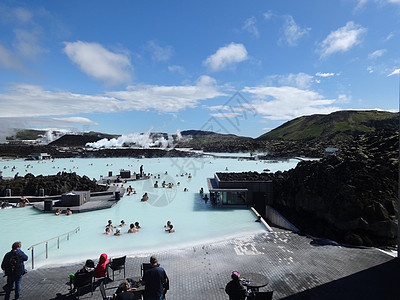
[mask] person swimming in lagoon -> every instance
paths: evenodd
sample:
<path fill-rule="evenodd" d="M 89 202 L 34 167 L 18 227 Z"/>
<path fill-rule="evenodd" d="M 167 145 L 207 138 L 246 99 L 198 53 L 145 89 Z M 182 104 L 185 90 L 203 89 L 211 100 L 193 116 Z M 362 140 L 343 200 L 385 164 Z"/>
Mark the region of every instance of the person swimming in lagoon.
<path fill-rule="evenodd" d="M 112 234 L 109 227 L 106 227 L 105 230 L 104 234 L 107 235 L 111 235 Z"/>
<path fill-rule="evenodd" d="M 115 234 L 113 235 L 118 236 L 122 235 L 122 234 L 119 228 L 117 228 Z"/>
<path fill-rule="evenodd" d="M 106 228 L 109 228 L 112 232 L 115 227 L 112 223 L 112 220 L 108 220 L 108 225 L 107 223 Z"/>
<path fill-rule="evenodd" d="M 148 201 L 149 199 L 148 194 L 147 196 L 147 191 L 142 197 L 141 201 L 144 202 L 144 201 Z"/>
<path fill-rule="evenodd" d="M 128 233 L 135 233 L 139 231 L 132 222 L 130 225 L 130 230 L 129 228 Z"/>
<path fill-rule="evenodd" d="M 72 215 L 72 210 L 71 212 L 70 208 L 67 208 L 65 215 L 70 216 L 68 215 Z"/>
<path fill-rule="evenodd" d="M 166 224 L 165 226 L 164 224 L 164 228 L 169 228 L 169 227 L 171 223 L 172 222 L 168 220 Z"/>
<path fill-rule="evenodd" d="M 169 233 L 171 233 L 175 232 L 175 229 L 174 229 L 172 224 L 170 224 L 169 227 L 168 227 L 164 230 Z"/>

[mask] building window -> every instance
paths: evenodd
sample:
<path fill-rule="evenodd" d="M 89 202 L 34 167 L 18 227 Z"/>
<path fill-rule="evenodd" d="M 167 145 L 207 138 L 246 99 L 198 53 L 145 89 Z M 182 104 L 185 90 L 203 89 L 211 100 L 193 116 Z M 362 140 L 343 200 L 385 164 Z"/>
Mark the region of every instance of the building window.
<path fill-rule="evenodd" d="M 222 193 L 222 204 L 225 205 L 244 205 L 248 204 L 247 195 L 247 193 L 243 191 L 244 192 L 234 191 L 225 191 L 223 192 Z"/>

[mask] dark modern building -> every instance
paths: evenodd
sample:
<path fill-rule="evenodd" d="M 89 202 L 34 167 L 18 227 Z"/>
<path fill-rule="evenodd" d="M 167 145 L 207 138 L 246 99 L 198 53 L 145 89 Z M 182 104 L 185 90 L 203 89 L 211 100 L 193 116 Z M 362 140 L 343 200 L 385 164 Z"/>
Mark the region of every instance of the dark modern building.
<path fill-rule="evenodd" d="M 264 216 L 265 214 L 265 206 L 272 203 L 272 181 L 267 174 L 249 173 L 215 173 L 214 178 L 207 178 L 207 182 L 210 195 L 210 200 L 214 203 L 223 206 L 254 206 L 259 213 Z"/>

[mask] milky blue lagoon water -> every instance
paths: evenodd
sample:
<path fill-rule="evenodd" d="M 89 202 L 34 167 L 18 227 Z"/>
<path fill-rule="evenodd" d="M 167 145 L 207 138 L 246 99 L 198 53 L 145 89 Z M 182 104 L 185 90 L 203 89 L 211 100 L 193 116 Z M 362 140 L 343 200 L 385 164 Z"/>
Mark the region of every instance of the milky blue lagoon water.
<path fill-rule="evenodd" d="M 118 158 L 98 158 L 96 159 L 57 159 L 53 161 L 32 161 L 16 160 L 0 161 L 0 167 L 4 177 L 12 177 L 18 172 L 23 177 L 27 172 L 36 175 L 52 175 L 62 171 L 73 172 L 93 178 L 99 179 L 101 175 L 106 176 L 110 170 L 116 175 L 122 169 L 139 172 L 140 164 L 144 166 L 144 173 L 160 174 L 161 178 L 142 181 L 130 182 L 124 186 L 131 185 L 138 191 L 136 195 L 129 196 L 125 195 L 114 207 L 97 211 L 74 214 L 70 216 L 43 213 L 31 207 L 0 210 L 0 216 L 3 227 L 0 249 L 0 254 L 9 251 L 12 243 L 18 240 L 22 241 L 23 249 L 30 257 L 31 253 L 26 250 L 29 246 L 64 233 L 80 226 L 80 232 L 71 235 L 68 242 L 65 237 L 61 239 L 60 249 L 56 249 L 56 241 L 49 242 L 49 259 L 44 259 L 45 245 L 35 247 L 35 268 L 46 265 L 56 265 L 82 261 L 88 258 L 97 259 L 104 252 L 111 256 L 124 255 L 146 255 L 164 250 L 182 248 L 197 244 L 206 244 L 232 236 L 251 234 L 265 230 L 260 223 L 254 222 L 255 218 L 252 212 L 245 208 L 220 208 L 204 202 L 198 192 L 202 186 L 207 193 L 206 177 L 213 177 L 214 173 L 228 170 L 234 172 L 271 170 L 271 172 L 290 169 L 296 166 L 298 160 L 291 160 L 276 162 L 239 160 L 232 158 L 154 158 L 150 159 Z M 122 227 L 123 236 L 107 236 L 103 234 L 108 219 L 112 219 L 114 224 L 118 225 L 122 219 L 128 224 L 138 221 L 142 227 L 138 233 L 127 234 L 128 226 Z M 153 188 L 155 180 L 175 183 L 173 189 Z M 171 220 L 177 232 L 171 234 L 165 233 L 163 228 L 167 220 Z M 143 192 L 148 192 L 150 197 L 149 202 L 140 202 Z M 192 173 L 192 178 L 177 176 L 182 173 Z M 184 187 L 190 191 L 184 192 Z"/>

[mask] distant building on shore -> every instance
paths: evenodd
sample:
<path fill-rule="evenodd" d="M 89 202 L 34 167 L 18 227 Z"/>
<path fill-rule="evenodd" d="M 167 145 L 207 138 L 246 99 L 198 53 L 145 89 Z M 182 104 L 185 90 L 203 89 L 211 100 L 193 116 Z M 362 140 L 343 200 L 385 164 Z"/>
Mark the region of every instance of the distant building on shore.
<path fill-rule="evenodd" d="M 51 156 L 47 153 L 32 153 L 28 155 L 28 160 L 42 160 L 51 159 Z"/>
<path fill-rule="evenodd" d="M 324 152 L 324 156 L 326 157 L 333 154 L 339 150 L 339 148 L 326 148 Z"/>

